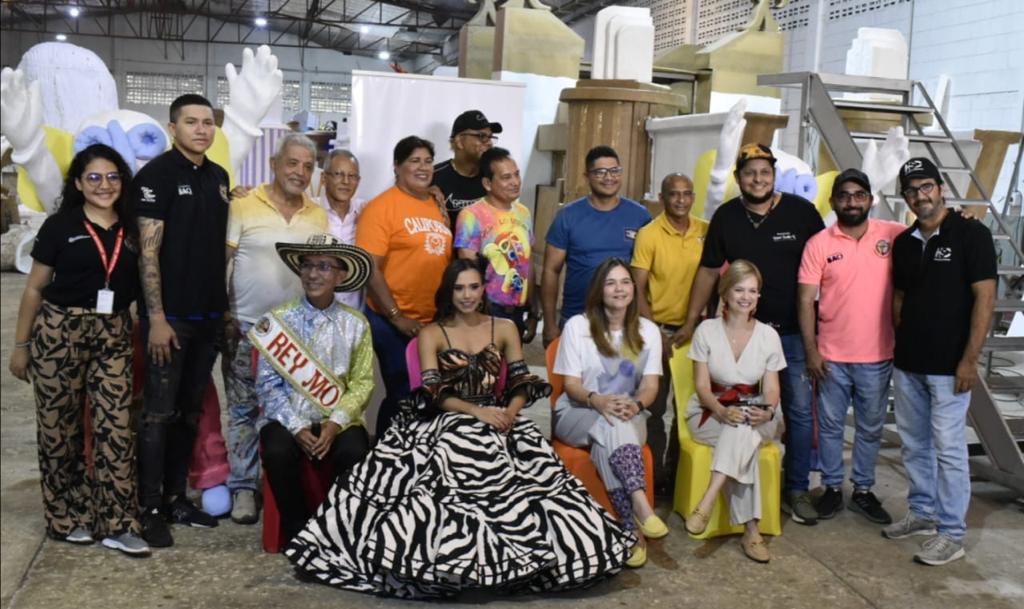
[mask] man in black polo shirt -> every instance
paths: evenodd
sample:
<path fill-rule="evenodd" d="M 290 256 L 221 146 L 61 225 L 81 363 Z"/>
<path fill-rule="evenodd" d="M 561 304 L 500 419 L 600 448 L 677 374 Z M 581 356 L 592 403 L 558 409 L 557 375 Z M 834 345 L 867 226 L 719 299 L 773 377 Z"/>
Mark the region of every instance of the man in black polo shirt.
<path fill-rule="evenodd" d="M 785 477 L 783 504 L 795 522 L 810 525 L 816 524 L 818 516 L 808 493 L 813 438 L 812 391 L 806 371 L 804 350 L 797 317 L 797 279 L 803 248 L 809 238 L 824 228 L 821 216 L 810 202 L 798 196 L 775 191 L 775 157 L 767 146 L 751 143 L 740 148 L 734 175 L 742 195 L 723 204 L 712 217 L 705 240 L 700 266 L 693 284 L 685 325 L 680 329 L 678 344 L 688 341 L 710 299 L 721 268 L 727 262 L 744 259 L 756 264 L 764 278 L 755 318 L 774 327 L 780 335 L 787 366 L 779 375 L 782 402 L 786 428 Z"/>
<path fill-rule="evenodd" d="M 480 157 L 494 145 L 495 135 L 502 132 L 502 124 L 488 121 L 480 110 L 469 110 L 459 115 L 454 121 L 449 141 L 453 154 L 452 159 L 442 162 L 434 167 L 433 185 L 438 187 L 443 195 L 445 208 L 450 220 L 450 227 L 454 231 L 459 212 L 482 198 L 487 194 L 483 187 L 479 169 Z"/>
<path fill-rule="evenodd" d="M 185 497 L 187 474 L 204 393 L 215 358 L 228 306 L 225 277 L 225 243 L 229 196 L 228 172 L 204 156 L 216 134 L 212 106 L 202 95 L 182 95 L 171 104 L 169 129 L 174 147 L 148 163 L 135 177 L 131 189 L 138 215 L 141 247 L 140 264 L 144 303 L 140 311 L 147 352 L 144 404 L 139 435 L 139 500 L 144 538 L 155 548 L 174 544 L 166 521 L 198 527 L 215 527 L 218 521 L 198 509 Z"/>
<path fill-rule="evenodd" d="M 965 424 L 972 388 L 978 380 L 977 361 L 990 325 L 996 290 L 997 263 L 991 232 L 981 223 L 951 212 L 945 207 L 943 181 L 935 165 L 927 158 L 912 158 L 903 165 L 899 175 L 902 195 L 918 220 L 894 240 L 892 257 L 894 288 L 893 319 L 896 330 L 894 362 L 895 416 L 902 444 L 901 451 L 910 486 L 908 494 L 909 509 L 904 519 L 885 528 L 882 533 L 892 540 L 920 534 L 929 536 L 914 559 L 926 565 L 942 565 L 964 556 L 965 517 L 971 494 Z"/>

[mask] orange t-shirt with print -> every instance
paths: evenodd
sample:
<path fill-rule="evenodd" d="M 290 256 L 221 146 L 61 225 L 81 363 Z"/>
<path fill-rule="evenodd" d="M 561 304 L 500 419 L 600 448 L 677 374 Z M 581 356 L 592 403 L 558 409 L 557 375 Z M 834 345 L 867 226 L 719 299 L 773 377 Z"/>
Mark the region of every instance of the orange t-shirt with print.
<path fill-rule="evenodd" d="M 384 278 L 398 307 L 404 316 L 426 323 L 432 321 L 435 311 L 434 298 L 445 268 L 450 263 L 452 235 L 434 199 L 418 199 L 402 191 L 397 186 L 386 190 L 368 203 L 357 221 L 356 244 L 371 254 L 384 259 L 382 270 Z M 373 310 L 383 313 L 371 297 L 370 305 Z"/>

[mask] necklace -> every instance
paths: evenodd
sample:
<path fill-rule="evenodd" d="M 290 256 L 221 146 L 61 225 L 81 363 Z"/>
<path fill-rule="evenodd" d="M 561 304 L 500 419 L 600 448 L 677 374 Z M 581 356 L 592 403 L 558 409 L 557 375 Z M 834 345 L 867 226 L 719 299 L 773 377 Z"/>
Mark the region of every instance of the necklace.
<path fill-rule="evenodd" d="M 773 193 L 772 201 L 768 210 L 762 215 L 750 212 L 744 200 L 743 208 L 748 219 L 752 226 L 756 230 L 764 223 L 777 205 L 778 199 Z"/>

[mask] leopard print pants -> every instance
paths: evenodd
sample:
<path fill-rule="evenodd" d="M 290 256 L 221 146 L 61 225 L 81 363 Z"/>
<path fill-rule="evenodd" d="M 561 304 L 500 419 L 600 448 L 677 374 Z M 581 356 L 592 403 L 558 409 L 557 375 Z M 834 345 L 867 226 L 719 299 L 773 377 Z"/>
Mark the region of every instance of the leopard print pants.
<path fill-rule="evenodd" d="M 61 539 L 79 525 L 101 537 L 130 531 L 136 534 L 140 532 L 135 516 L 137 511 L 135 441 L 131 426 L 129 409 L 132 396 L 132 322 L 128 311 L 110 315 L 82 314 L 44 301 L 34 322 L 30 365 L 37 406 L 37 435 L 43 499 L 48 533 Z M 91 405 L 93 444 L 93 467 L 88 469 L 84 453 L 83 411 L 86 397 Z"/>

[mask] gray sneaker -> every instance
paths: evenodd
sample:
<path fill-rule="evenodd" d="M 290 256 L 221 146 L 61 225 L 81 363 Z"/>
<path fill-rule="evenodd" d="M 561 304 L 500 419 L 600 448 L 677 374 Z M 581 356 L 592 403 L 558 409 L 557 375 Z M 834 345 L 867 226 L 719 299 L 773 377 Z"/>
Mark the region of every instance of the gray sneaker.
<path fill-rule="evenodd" d="M 914 514 L 912 511 L 908 510 L 904 518 L 882 529 L 882 535 L 889 539 L 900 539 L 912 536 L 919 535 L 927 536 L 936 535 L 935 523 L 928 519 L 922 518 Z"/>
<path fill-rule="evenodd" d="M 255 491 L 247 489 L 239 489 L 233 495 L 232 508 L 230 518 L 236 523 L 246 525 L 256 524 L 259 518 L 259 508 L 258 499 Z"/>
<path fill-rule="evenodd" d="M 132 556 L 149 556 L 152 550 L 142 538 L 130 532 L 126 532 L 119 535 L 103 538 L 102 545 L 108 548 L 115 549 Z"/>
<path fill-rule="evenodd" d="M 78 526 L 65 536 L 64 540 L 70 543 L 82 545 L 86 545 L 94 543 L 94 539 L 90 531 L 84 527 Z"/>
<path fill-rule="evenodd" d="M 819 516 L 809 493 L 805 492 L 791 492 L 784 495 L 782 503 L 782 510 L 790 514 L 792 520 L 800 524 L 808 525 L 808 526 L 817 524 Z"/>
<path fill-rule="evenodd" d="M 922 548 L 914 557 L 915 561 L 926 565 L 935 566 L 940 566 L 964 557 L 965 553 L 962 542 L 954 540 L 944 535 L 939 535 L 931 539 L 926 540 L 922 546 Z"/>

